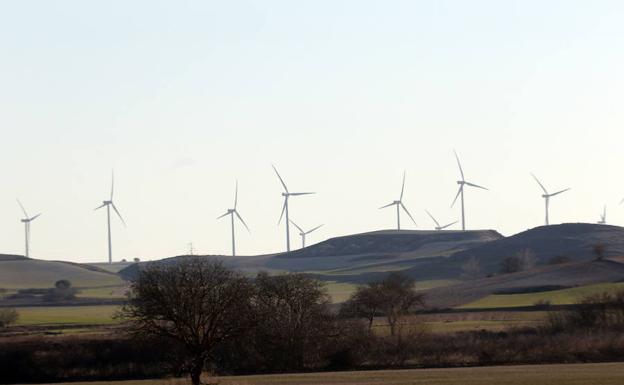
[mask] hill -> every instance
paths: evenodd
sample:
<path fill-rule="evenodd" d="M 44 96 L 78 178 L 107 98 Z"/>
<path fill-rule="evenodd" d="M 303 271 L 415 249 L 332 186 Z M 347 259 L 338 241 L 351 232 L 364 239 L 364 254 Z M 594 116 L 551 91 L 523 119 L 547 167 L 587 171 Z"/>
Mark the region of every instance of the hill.
<path fill-rule="evenodd" d="M 5 254 L 0 254 L 0 261 L 20 260 L 24 260 L 27 259 L 26 257 L 21 255 Z"/>
<path fill-rule="evenodd" d="M 75 287 L 95 287 L 121 285 L 124 283 L 118 275 L 117 275 L 95 267 L 74 263 L 55 261 L 48 261 L 33 259 L 20 258 L 16 259 L 0 259 L 0 288 L 10 289 L 33 288 L 46 288 L 53 287 L 56 281 L 62 279 L 69 279 Z"/>
<path fill-rule="evenodd" d="M 360 282 L 359 275 L 364 274 L 402 270 L 412 267 L 420 260 L 435 259 L 448 256 L 456 252 L 488 242 L 501 239 L 502 235 L 493 230 L 471 231 L 437 231 L 389 230 L 364 233 L 333 238 L 305 248 L 285 253 L 255 256 L 203 256 L 201 257 L 222 260 L 227 266 L 252 274 L 262 271 L 276 272 L 295 271 L 316 274 L 328 280 Z M 142 264 L 129 266 L 119 271 L 120 275 L 126 279 L 134 278 Z M 189 256 L 180 256 L 162 260 L 157 263 L 172 263 Z"/>
<path fill-rule="evenodd" d="M 500 266 L 500 262 L 503 258 L 515 255 L 524 250 L 528 250 L 534 255 L 537 264 L 547 264 L 552 257 L 564 256 L 576 261 L 585 261 L 595 258 L 593 251 L 594 245 L 601 244 L 605 246 L 605 256 L 611 257 L 624 255 L 624 228 L 616 226 L 581 223 L 569 223 L 560 225 L 540 226 L 509 237 L 499 239 L 495 241 L 479 245 L 453 254 L 451 260 L 465 261 L 471 257 L 478 258 L 485 273 L 497 272 Z"/>
<path fill-rule="evenodd" d="M 526 271 L 510 274 L 502 274 L 491 277 L 468 281 L 455 285 L 444 287 L 435 288 L 427 291 L 427 303 L 433 307 L 454 307 L 465 304 L 496 293 L 516 293 L 536 291 L 542 291 L 557 287 L 564 288 L 610 282 L 624 282 L 624 264 L 608 260 L 576 262 L 565 264 L 539 267 Z"/>

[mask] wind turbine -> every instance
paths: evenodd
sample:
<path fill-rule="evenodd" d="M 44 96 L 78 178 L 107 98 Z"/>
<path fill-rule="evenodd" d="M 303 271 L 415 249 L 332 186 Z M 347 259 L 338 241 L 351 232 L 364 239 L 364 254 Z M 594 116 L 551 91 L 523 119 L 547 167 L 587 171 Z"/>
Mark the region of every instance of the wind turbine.
<path fill-rule="evenodd" d="M 300 233 L 298 234 L 301 236 L 302 240 L 302 248 L 305 248 L 306 240 L 306 235 L 307 235 L 313 232 L 323 226 L 323 224 L 320 225 L 312 229 L 307 231 L 308 232 L 305 231 L 294 222 L 295 221 L 290 220 L 291 223 L 298 229 Z"/>
<path fill-rule="evenodd" d="M 25 229 L 25 258 L 29 258 L 30 235 L 30 223 L 35 219 L 41 215 L 41 213 L 38 214 L 32 217 L 30 217 L 21 202 L 20 202 L 18 198 L 17 201 L 22 210 L 24 214 L 24 219 L 21 219 L 21 222 L 24 223 Z"/>
<path fill-rule="evenodd" d="M 399 200 L 396 200 L 384 206 L 380 207 L 380 209 L 386 208 L 391 206 L 396 205 L 397 219 L 397 230 L 401 230 L 400 221 L 400 209 L 402 208 L 405 212 L 410 218 L 415 225 L 416 225 L 416 223 L 414 219 L 403 203 L 402 200 L 404 194 L 405 180 L 405 172 L 404 172 L 401 192 Z"/>
<path fill-rule="evenodd" d="M 549 226 L 549 201 L 551 197 L 558 195 L 571 189 L 567 188 L 563 190 L 558 191 L 554 193 L 550 194 L 548 192 L 543 185 L 534 174 L 531 173 L 531 174 L 535 180 L 539 185 L 544 192 L 545 193 L 541 196 L 545 199 L 545 225 Z"/>
<path fill-rule="evenodd" d="M 112 262 L 112 248 L 111 231 L 110 210 L 111 206 L 123 224 L 126 225 L 124 220 L 115 205 L 113 201 L 114 187 L 114 173 L 112 173 L 111 182 L 111 190 L 110 199 L 103 201 L 102 205 L 101 205 L 94 209 L 94 211 L 104 207 L 106 207 L 107 215 L 108 240 L 108 263 L 111 264 Z"/>
<path fill-rule="evenodd" d="M 600 216 L 600 220 L 596 223 L 601 224 L 606 224 L 606 204 L 603 209 L 603 213 Z"/>
<path fill-rule="evenodd" d="M 459 189 L 451 206 L 452 208 L 460 195 L 461 197 L 461 213 L 462 231 L 465 231 L 466 227 L 465 226 L 465 217 L 464 194 L 464 187 L 467 186 L 488 190 L 487 188 L 466 181 L 464 175 L 459 158 L 455 150 L 454 152 L 457 162 L 461 176 L 461 180 L 457 181 L 458 186 L 459 184 Z"/>
<path fill-rule="evenodd" d="M 289 192 L 288 188 L 274 165 L 272 166 L 282 185 L 284 190 L 281 195 L 284 197 L 284 203 L 282 211 L 280 217 L 278 221 L 278 225 L 280 224 L 282 219 L 285 213 L 286 237 L 287 251 L 290 252 L 290 238 L 289 223 L 290 225 L 289 216 L 289 208 L 288 204 L 289 200 L 289 197 L 293 196 L 297 196 L 314 194 L 316 193 L 311 192 L 293 193 Z"/>
<path fill-rule="evenodd" d="M 441 226 L 439 223 L 428 210 L 425 210 L 426 212 L 429 216 L 434 222 L 436 226 L 435 229 L 435 230 L 439 231 L 447 228 L 457 223 L 457 221 Z"/>
<path fill-rule="evenodd" d="M 235 199 L 234 204 L 234 209 L 228 209 L 226 213 L 218 217 L 217 219 L 220 219 L 228 215 L 232 216 L 231 217 L 232 247 L 232 256 L 236 256 L 235 241 L 235 230 L 234 223 L 235 221 L 234 216 L 236 216 L 246 228 L 248 232 L 250 232 L 249 228 L 245 222 L 242 218 L 237 210 L 238 183 L 238 181 L 236 181 Z"/>

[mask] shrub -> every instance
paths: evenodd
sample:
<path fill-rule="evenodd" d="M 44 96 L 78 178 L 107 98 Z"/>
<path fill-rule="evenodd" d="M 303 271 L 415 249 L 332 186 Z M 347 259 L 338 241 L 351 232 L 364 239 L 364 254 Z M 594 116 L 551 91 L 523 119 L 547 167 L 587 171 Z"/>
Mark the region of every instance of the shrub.
<path fill-rule="evenodd" d="M 16 322 L 18 320 L 19 316 L 16 310 L 12 308 L 0 308 L 0 328 L 5 328 Z"/>

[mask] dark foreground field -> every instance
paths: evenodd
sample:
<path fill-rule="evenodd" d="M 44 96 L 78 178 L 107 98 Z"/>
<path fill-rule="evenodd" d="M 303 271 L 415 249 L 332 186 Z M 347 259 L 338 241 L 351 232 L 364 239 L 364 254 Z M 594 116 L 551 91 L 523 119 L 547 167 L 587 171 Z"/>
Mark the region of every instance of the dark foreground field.
<path fill-rule="evenodd" d="M 601 363 L 597 364 L 537 365 L 484 367 L 466 368 L 368 371 L 273 375 L 244 376 L 211 378 L 205 378 L 204 382 L 225 385 L 268 385 L 272 384 L 287 385 L 380 385 L 384 384 L 401 385 L 422 385 L 426 384 L 447 385 L 455 384 L 470 385 L 522 385 L 526 384 L 537 385 L 621 385 L 624 381 L 624 363 Z M 96 385 L 100 384 L 123 385 L 180 385 L 189 383 L 184 379 L 126 381 L 112 382 L 73 382 L 65 385 Z"/>

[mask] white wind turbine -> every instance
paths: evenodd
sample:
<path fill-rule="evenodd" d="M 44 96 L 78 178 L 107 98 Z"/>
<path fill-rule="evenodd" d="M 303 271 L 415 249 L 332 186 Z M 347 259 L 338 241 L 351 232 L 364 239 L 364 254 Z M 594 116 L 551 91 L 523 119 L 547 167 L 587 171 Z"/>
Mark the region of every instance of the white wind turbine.
<path fill-rule="evenodd" d="M 231 230 L 232 236 L 231 234 L 232 244 L 232 256 L 236 256 L 235 239 L 235 230 L 234 223 L 235 221 L 234 216 L 236 216 L 246 228 L 249 233 L 251 231 L 237 210 L 238 183 L 238 181 L 236 181 L 234 208 L 232 209 L 228 209 L 227 212 L 217 218 L 220 219 L 228 215 L 232 216 L 231 217 Z"/>
<path fill-rule="evenodd" d="M 603 212 L 600 216 L 600 220 L 596 223 L 601 224 L 606 224 L 606 204 L 603 208 Z"/>
<path fill-rule="evenodd" d="M 17 201 L 22 210 L 24 214 L 24 219 L 21 219 L 21 222 L 24 223 L 25 229 L 25 257 L 29 259 L 30 243 L 30 223 L 35 219 L 41 215 L 41 213 L 38 214 L 32 217 L 30 217 L 21 202 L 20 202 L 18 198 Z"/>
<path fill-rule="evenodd" d="M 461 180 L 457 181 L 458 186 L 459 184 L 459 189 L 452 203 L 451 207 L 453 207 L 459 197 L 461 196 L 461 215 L 462 229 L 464 232 L 466 228 L 465 223 L 465 217 L 464 194 L 464 186 L 468 186 L 488 190 L 487 188 L 471 183 L 466 181 L 464 175 L 459 158 L 456 152 L 454 152 L 457 162 L 461 176 Z"/>
<path fill-rule="evenodd" d="M 290 251 L 290 233 L 289 226 L 290 222 L 289 217 L 289 208 L 288 204 L 290 196 L 296 196 L 316 194 L 312 192 L 294 193 L 289 192 L 288 188 L 274 165 L 272 166 L 282 185 L 284 189 L 282 195 L 284 198 L 284 203 L 280 217 L 278 221 L 278 225 L 280 224 L 282 219 L 285 213 L 286 236 L 287 250 Z"/>
<path fill-rule="evenodd" d="M 531 173 L 531 174 L 543 191 L 545 193 L 541 196 L 545 199 L 545 225 L 549 226 L 549 202 L 551 197 L 558 195 L 571 189 L 567 188 L 563 190 L 558 191 L 554 193 L 550 194 L 548 192 L 543 185 L 535 175 Z"/>
<path fill-rule="evenodd" d="M 108 263 L 111 264 L 112 262 L 112 248 L 111 231 L 110 210 L 111 206 L 123 224 L 126 225 L 124 220 L 115 205 L 113 201 L 114 187 L 114 175 L 112 172 L 111 183 L 111 190 L 110 199 L 104 201 L 101 205 L 94 209 L 94 211 L 106 206 L 107 216 L 108 242 Z"/>
<path fill-rule="evenodd" d="M 404 194 L 405 182 L 405 173 L 404 171 L 403 178 L 402 187 L 400 197 L 399 199 L 392 202 L 384 206 L 380 207 L 380 209 L 386 208 L 394 205 L 396 206 L 397 220 L 397 230 L 401 230 L 400 221 L 400 209 L 402 208 L 416 226 L 416 223 L 414 219 L 403 203 L 402 200 Z"/>
<path fill-rule="evenodd" d="M 440 224 L 427 209 L 426 212 L 429 216 L 434 222 L 436 226 L 435 225 L 435 230 L 439 231 L 447 228 L 457 223 L 458 221 L 453 222 L 442 226 Z"/>
<path fill-rule="evenodd" d="M 310 230 L 306 231 L 305 231 L 294 222 L 295 221 L 290 220 L 290 221 L 299 231 L 299 235 L 301 236 L 302 240 L 302 248 L 305 248 L 306 242 L 306 236 L 311 233 L 320 228 L 324 225 L 322 224 Z"/>

